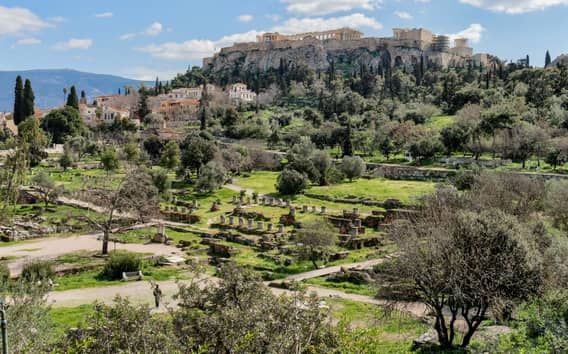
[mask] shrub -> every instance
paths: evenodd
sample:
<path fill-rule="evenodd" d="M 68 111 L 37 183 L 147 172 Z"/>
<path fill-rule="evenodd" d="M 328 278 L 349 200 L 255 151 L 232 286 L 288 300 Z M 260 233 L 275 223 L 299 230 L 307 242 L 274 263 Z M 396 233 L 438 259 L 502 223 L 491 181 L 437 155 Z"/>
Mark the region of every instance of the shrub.
<path fill-rule="evenodd" d="M 354 179 L 358 178 L 366 171 L 366 166 L 364 162 L 360 157 L 356 156 L 355 157 L 349 156 L 345 156 L 342 161 L 341 166 L 341 170 L 350 181 Z"/>
<path fill-rule="evenodd" d="M 1 264 L 0 267 L 0 284 L 3 284 L 7 282 L 10 278 L 10 271 L 7 265 L 3 264 Z"/>
<path fill-rule="evenodd" d="M 279 193 L 286 195 L 293 195 L 298 194 L 302 192 L 306 189 L 308 185 L 308 181 L 307 177 L 303 174 L 293 169 L 287 168 L 282 171 L 278 178 L 276 187 Z"/>
<path fill-rule="evenodd" d="M 122 278 L 122 272 L 135 272 L 141 270 L 142 262 L 141 258 L 137 255 L 132 253 L 115 253 L 110 256 L 105 265 L 100 275 L 102 277 L 106 279 L 113 280 L 118 280 Z"/>
<path fill-rule="evenodd" d="M 30 281 L 40 281 L 54 278 L 55 274 L 52 263 L 47 261 L 35 261 L 24 265 L 22 270 L 21 277 L 23 280 Z"/>

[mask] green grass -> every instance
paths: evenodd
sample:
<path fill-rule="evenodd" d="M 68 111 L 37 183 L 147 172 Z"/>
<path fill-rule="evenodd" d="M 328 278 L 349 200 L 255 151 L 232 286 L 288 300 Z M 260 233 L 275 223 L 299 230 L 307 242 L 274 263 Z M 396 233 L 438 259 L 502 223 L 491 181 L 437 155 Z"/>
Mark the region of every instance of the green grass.
<path fill-rule="evenodd" d="M 398 199 L 405 203 L 411 203 L 421 196 L 433 192 L 435 184 L 431 182 L 405 181 L 401 181 L 382 179 L 361 179 L 350 182 L 345 182 L 340 184 L 322 187 L 318 186 L 313 186 L 307 191 L 310 193 L 326 195 L 337 198 L 343 198 L 351 196 L 376 200 L 381 201 L 391 198 Z M 248 177 L 235 179 L 234 184 L 247 189 L 251 189 L 262 194 L 277 194 L 275 186 L 278 172 L 254 172 Z M 302 196 L 297 196 L 297 203 L 311 205 L 323 205 L 321 201 L 314 201 L 309 198 L 303 200 L 307 203 L 302 203 Z M 341 209 L 345 209 L 345 205 L 341 205 Z"/>
<path fill-rule="evenodd" d="M 369 284 L 365 284 L 359 285 L 353 283 L 347 282 L 335 282 L 326 280 L 327 277 L 320 277 L 306 280 L 305 283 L 318 286 L 341 291 L 347 293 L 368 296 L 374 297 L 377 293 L 377 289 L 373 286 Z"/>
<path fill-rule="evenodd" d="M 49 313 L 52 320 L 54 324 L 54 328 L 56 337 L 60 337 L 62 335 L 71 328 L 75 328 L 84 322 L 85 318 L 94 311 L 92 305 L 83 305 L 76 307 L 65 307 L 51 308 Z"/>
<path fill-rule="evenodd" d="M 347 300 L 330 299 L 325 301 L 331 306 L 331 315 L 335 320 L 339 321 L 338 328 L 340 335 L 342 353 L 350 354 L 369 353 L 411 353 L 412 340 L 428 330 L 427 326 L 411 316 L 400 313 L 385 314 L 381 307 Z"/>
<path fill-rule="evenodd" d="M 425 125 L 427 127 L 437 131 L 439 131 L 448 126 L 453 124 L 456 120 L 456 116 L 435 116 L 428 120 Z"/>
<path fill-rule="evenodd" d="M 431 182 L 403 181 L 398 181 L 382 179 L 360 179 L 349 183 L 348 182 L 336 185 L 321 187 L 313 187 L 308 191 L 312 193 L 326 195 L 337 198 L 353 197 L 364 198 L 381 201 L 392 198 L 397 199 L 405 203 L 411 203 L 415 202 L 417 198 L 426 194 L 433 192 L 435 184 Z"/>

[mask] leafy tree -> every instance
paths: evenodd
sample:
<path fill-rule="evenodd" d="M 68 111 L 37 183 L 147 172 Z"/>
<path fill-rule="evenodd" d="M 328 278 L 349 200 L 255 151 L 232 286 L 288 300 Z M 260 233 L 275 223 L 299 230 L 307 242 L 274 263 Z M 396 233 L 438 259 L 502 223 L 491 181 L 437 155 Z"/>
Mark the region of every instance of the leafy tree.
<path fill-rule="evenodd" d="M 15 89 L 14 94 L 14 103 L 13 118 L 14 124 L 18 125 L 22 122 L 28 117 L 24 115 L 24 86 L 23 82 L 22 77 L 18 75 L 16 79 Z"/>
<path fill-rule="evenodd" d="M 57 199 L 62 192 L 64 188 L 57 186 L 53 180 L 49 175 L 42 171 L 34 176 L 32 179 L 32 182 L 34 186 L 34 190 L 39 194 L 40 199 L 44 202 L 45 208 L 47 208 L 49 204 L 57 200 Z"/>
<path fill-rule="evenodd" d="M 165 168 L 169 170 L 174 170 L 180 165 L 181 161 L 181 152 L 178 144 L 174 141 L 168 141 L 162 152 L 160 161 L 160 165 Z"/>
<path fill-rule="evenodd" d="M 217 190 L 225 183 L 226 179 L 227 172 L 223 166 L 219 163 L 215 161 L 210 161 L 200 169 L 199 177 L 196 183 L 196 189 L 201 192 L 210 193 Z"/>
<path fill-rule="evenodd" d="M 140 157 L 140 149 L 137 143 L 135 142 L 130 142 L 125 145 L 122 150 L 124 159 L 129 162 L 133 163 L 138 161 Z"/>
<path fill-rule="evenodd" d="M 320 186 L 324 186 L 328 184 L 327 178 L 329 171 L 332 166 L 332 161 L 328 153 L 320 150 L 316 150 L 310 158 L 310 160 L 314 167 L 318 172 L 319 178 L 318 182 Z"/>
<path fill-rule="evenodd" d="M 340 169 L 349 180 L 351 183 L 355 179 L 361 177 L 364 172 L 365 172 L 366 168 L 364 161 L 358 156 L 353 157 L 349 156 L 345 156 L 342 160 Z"/>
<path fill-rule="evenodd" d="M 568 231 L 568 203 L 566 203 L 568 196 L 568 181 L 564 180 L 552 180 L 546 183 L 546 191 L 544 203 L 546 213 L 552 217 L 556 226 Z"/>
<path fill-rule="evenodd" d="M 276 187 L 279 193 L 286 195 L 295 195 L 300 193 L 304 191 L 308 186 L 308 178 L 303 174 L 293 169 L 289 168 L 285 168 L 278 177 Z"/>
<path fill-rule="evenodd" d="M 438 137 L 430 135 L 426 135 L 419 138 L 411 143 L 409 147 L 409 152 L 411 155 L 419 160 L 427 160 L 435 157 L 438 153 L 442 152 L 444 148 Z"/>
<path fill-rule="evenodd" d="M 183 352 L 182 348 L 173 333 L 173 323 L 167 320 L 167 316 L 154 316 L 151 308 L 147 305 L 133 305 L 129 300 L 117 297 L 111 305 L 95 303 L 93 313 L 89 314 L 79 328 L 66 334 L 56 346 L 61 352 L 74 353 L 100 353 L 109 354 L 118 352 L 125 353 L 174 353 Z"/>
<path fill-rule="evenodd" d="M 461 124 L 453 124 L 442 129 L 441 134 L 441 141 L 445 148 L 446 152 L 449 157 L 453 152 L 464 151 L 466 142 L 470 139 L 470 133 L 469 129 L 465 126 Z"/>
<path fill-rule="evenodd" d="M 31 81 L 28 79 L 26 79 L 24 87 L 23 95 L 22 108 L 22 114 L 24 119 L 28 117 L 34 116 L 35 108 L 34 110 L 35 100 L 35 96 L 31 85 Z"/>
<path fill-rule="evenodd" d="M 71 152 L 65 151 L 61 156 L 58 161 L 58 162 L 60 166 L 63 170 L 64 172 L 68 170 L 67 169 L 73 166 L 73 159 L 70 153 Z"/>
<path fill-rule="evenodd" d="M 185 139 L 181 145 L 182 157 L 181 156 L 182 164 L 184 168 L 198 172 L 202 166 L 206 164 L 214 158 L 218 150 L 214 141 L 197 134 L 190 134 Z"/>
<path fill-rule="evenodd" d="M 443 348 L 453 347 L 456 336 L 456 320 L 463 319 L 467 327 L 460 344 L 466 348 L 487 314 L 489 307 L 495 315 L 515 301 L 524 300 L 539 292 L 542 282 L 542 278 L 538 256 L 531 251 L 530 241 L 532 237 L 515 218 L 495 209 L 484 209 L 480 213 L 456 208 L 456 197 L 439 192 L 425 204 L 419 217 L 407 222 L 399 222 L 392 232 L 402 254 L 397 260 L 395 273 L 404 281 L 414 285 L 407 289 L 409 296 L 417 296 L 425 303 L 435 316 L 434 328 L 438 335 L 439 342 Z"/>
<path fill-rule="evenodd" d="M 329 224 L 320 222 L 315 222 L 303 223 L 301 228 L 297 230 L 296 240 L 300 246 L 300 258 L 311 261 L 316 270 L 318 267 L 317 261 L 322 259 L 326 260 L 331 252 L 337 241 L 337 237 L 335 232 Z"/>
<path fill-rule="evenodd" d="M 53 110 L 42 119 L 41 124 L 42 129 L 48 133 L 51 137 L 54 144 L 62 144 L 69 138 L 79 136 L 84 133 L 86 129 L 83 121 L 80 116 L 79 111 L 71 106 L 66 106 L 64 108 Z"/>
<path fill-rule="evenodd" d="M 79 99 L 75 86 L 71 86 L 69 96 L 68 94 L 66 105 L 67 106 L 75 108 L 77 110 L 79 110 Z"/>
<path fill-rule="evenodd" d="M 101 154 L 100 159 L 102 167 L 107 173 L 107 175 L 119 169 L 120 168 L 120 164 L 116 150 L 112 148 L 108 148 Z"/>
<path fill-rule="evenodd" d="M 164 147 L 163 143 L 157 136 L 153 135 L 144 140 L 143 145 L 144 150 L 148 153 L 151 159 L 155 162 L 160 161 L 162 152 Z"/>
<path fill-rule="evenodd" d="M 29 163 L 29 167 L 36 167 L 43 159 L 47 158 L 47 154 L 45 150 L 48 144 L 47 138 L 41 128 L 38 120 L 34 117 L 28 117 L 18 126 L 19 134 L 19 142 L 27 155 L 26 161 Z"/>
<path fill-rule="evenodd" d="M 229 264 L 222 266 L 218 273 L 220 280 L 217 284 L 210 283 L 199 286 L 202 281 L 194 280 L 188 284 L 180 285 L 180 289 L 175 298 L 180 304 L 180 310 L 172 313 L 176 336 L 187 350 L 193 352 L 204 351 L 208 353 L 305 353 L 309 352 L 320 353 L 330 353 L 335 351 L 336 345 L 325 311 L 320 308 L 318 299 L 314 296 L 307 296 L 301 292 L 293 292 L 288 296 L 277 297 L 263 283 L 254 271 Z"/>

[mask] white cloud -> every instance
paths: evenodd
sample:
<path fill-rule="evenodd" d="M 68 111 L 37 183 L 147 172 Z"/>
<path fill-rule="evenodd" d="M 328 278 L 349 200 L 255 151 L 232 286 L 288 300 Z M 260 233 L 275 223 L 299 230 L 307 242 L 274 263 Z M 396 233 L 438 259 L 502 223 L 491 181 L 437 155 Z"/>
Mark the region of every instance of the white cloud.
<path fill-rule="evenodd" d="M 481 8 L 487 9 L 492 11 L 510 14 L 518 14 L 545 9 L 549 7 L 563 5 L 568 5 L 568 0 L 460 0 L 460 2 Z"/>
<path fill-rule="evenodd" d="M 252 30 L 252 31 L 225 36 L 217 40 L 190 39 L 184 42 L 169 42 L 158 44 L 153 44 L 136 49 L 159 59 L 183 61 L 198 60 L 212 55 L 221 48 L 230 46 L 235 43 L 250 42 L 255 42 L 257 36 L 267 31 L 260 31 Z M 321 31 L 344 27 L 381 29 L 383 25 L 374 19 L 361 14 L 353 14 L 347 16 L 327 18 L 292 18 L 277 26 L 273 27 L 270 31 L 276 31 L 284 34 L 291 33 L 298 33 L 312 31 Z"/>
<path fill-rule="evenodd" d="M 30 37 L 28 38 L 23 38 L 16 41 L 16 45 L 37 45 L 42 43 L 43 42 L 39 39 L 34 37 Z"/>
<path fill-rule="evenodd" d="M 36 32 L 51 25 L 40 18 L 28 9 L 22 8 L 9 8 L 0 6 L 0 36 L 5 35 L 20 35 L 24 33 Z"/>
<path fill-rule="evenodd" d="M 149 36 L 156 36 L 160 34 L 162 32 L 163 28 L 162 24 L 158 22 L 154 22 L 146 29 L 144 33 Z"/>
<path fill-rule="evenodd" d="M 227 36 L 215 41 L 209 40 L 189 40 L 181 43 L 175 42 L 168 42 L 160 44 L 153 44 L 137 49 L 143 52 L 148 53 L 152 56 L 159 59 L 184 61 L 189 60 L 198 60 L 210 56 L 223 47 L 229 46 L 237 42 L 250 42 L 256 40 L 256 36 L 262 33 L 255 31 L 250 31 L 245 33 L 240 33 Z"/>
<path fill-rule="evenodd" d="M 104 12 L 96 14 L 95 13 L 95 17 L 100 18 L 110 18 L 114 16 L 115 15 L 111 12 Z"/>
<path fill-rule="evenodd" d="M 412 20 L 413 18 L 413 17 L 410 13 L 402 11 L 395 11 L 395 13 L 394 14 L 401 19 L 408 20 Z"/>
<path fill-rule="evenodd" d="M 345 27 L 358 28 L 370 28 L 375 30 L 379 30 L 383 28 L 382 24 L 375 19 L 359 13 L 339 17 L 325 18 L 293 18 L 289 19 L 282 24 L 273 28 L 273 30 L 281 33 L 288 34 L 316 31 L 323 31 Z"/>
<path fill-rule="evenodd" d="M 254 19 L 254 16 L 249 14 L 244 14 L 239 16 L 238 15 L 238 20 L 241 22 L 245 23 L 250 22 Z"/>
<path fill-rule="evenodd" d="M 137 34 L 135 33 L 126 33 L 128 34 L 124 34 L 119 37 L 122 40 L 129 40 L 137 36 Z"/>
<path fill-rule="evenodd" d="M 142 81 L 154 81 L 157 77 L 161 80 L 171 80 L 179 73 L 179 69 L 165 70 L 145 67 L 140 65 L 139 67 L 129 68 L 123 71 L 121 74 L 124 77 Z"/>
<path fill-rule="evenodd" d="M 59 42 L 53 47 L 58 50 L 67 50 L 76 49 L 85 50 L 89 49 L 92 45 L 94 40 L 90 39 L 80 39 L 72 38 L 67 41 L 63 42 Z"/>
<path fill-rule="evenodd" d="M 485 32 L 485 28 L 480 24 L 471 24 L 469 27 L 462 31 L 454 34 L 450 34 L 449 36 L 451 40 L 453 40 L 457 38 L 465 38 L 472 42 L 473 43 L 477 43 L 481 40 L 483 32 Z"/>
<path fill-rule="evenodd" d="M 48 21 L 54 23 L 62 23 L 67 22 L 67 19 L 65 17 L 59 16 L 55 16 L 57 17 L 52 17 L 48 18 Z"/>
<path fill-rule="evenodd" d="M 288 6 L 286 8 L 288 12 L 309 16 L 319 16 L 339 12 L 347 12 L 355 9 L 372 10 L 378 8 L 382 1 L 378 0 L 280 0 Z"/>
<path fill-rule="evenodd" d="M 279 21 L 281 17 L 279 16 L 281 15 L 275 14 L 268 14 L 266 15 L 265 16 L 265 17 L 275 22 Z"/>

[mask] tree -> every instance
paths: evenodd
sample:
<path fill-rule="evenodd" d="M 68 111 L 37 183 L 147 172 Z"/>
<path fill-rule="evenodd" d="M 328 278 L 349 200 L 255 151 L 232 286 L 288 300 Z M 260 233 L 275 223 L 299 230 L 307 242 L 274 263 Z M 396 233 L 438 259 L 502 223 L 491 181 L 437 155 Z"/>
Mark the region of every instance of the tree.
<path fill-rule="evenodd" d="M 23 105 L 24 107 L 24 86 L 23 82 L 22 77 L 18 75 L 16 79 L 15 89 L 13 117 L 14 124 L 18 125 L 22 122 L 27 118 L 24 114 Z"/>
<path fill-rule="evenodd" d="M 53 110 L 42 119 L 41 124 L 42 129 L 50 135 L 54 144 L 63 144 L 68 138 L 79 136 L 85 132 L 86 128 L 78 110 L 71 106 L 67 106 L 63 108 Z"/>
<path fill-rule="evenodd" d="M 137 110 L 137 114 L 138 118 L 142 121 L 147 115 L 151 113 L 151 112 L 148 106 L 148 99 L 146 91 L 143 87 L 139 90 L 139 98 Z"/>
<path fill-rule="evenodd" d="M 164 147 L 163 143 L 157 136 L 153 135 L 144 140 L 143 145 L 144 150 L 147 152 L 151 159 L 153 161 L 157 163 L 161 158 L 162 151 Z"/>
<path fill-rule="evenodd" d="M 75 353 L 110 353 L 114 352 L 129 353 L 177 353 L 183 351 L 179 342 L 174 338 L 172 321 L 168 321 L 167 316 L 154 316 L 151 308 L 147 305 L 134 305 L 127 299 L 117 297 L 111 305 L 96 302 L 93 307 L 94 311 L 87 316 L 79 328 L 69 332 L 55 347 L 62 352 Z"/>
<path fill-rule="evenodd" d="M 23 93 L 22 112 L 24 118 L 26 118 L 34 116 L 35 111 L 34 107 L 35 103 L 35 96 L 31 85 L 31 81 L 28 79 L 26 79 Z"/>
<path fill-rule="evenodd" d="M 47 138 L 41 128 L 38 120 L 34 117 L 28 117 L 18 126 L 19 142 L 24 150 L 26 151 L 27 157 L 26 161 L 29 163 L 29 167 L 36 167 L 43 159 L 47 158 L 47 154 L 45 150 L 48 144 Z"/>
<path fill-rule="evenodd" d="M 97 220 L 84 216 L 89 222 L 103 233 L 102 244 L 102 255 L 108 254 L 108 245 L 111 235 L 115 232 L 120 232 L 121 229 L 116 230 L 115 222 L 117 217 L 127 217 L 136 219 L 143 222 L 148 218 L 154 215 L 159 206 L 158 190 L 153 183 L 152 177 L 142 169 L 129 170 L 126 175 L 119 180 L 116 186 L 110 185 L 104 188 L 89 189 L 89 201 L 103 210 L 101 219 Z"/>
<path fill-rule="evenodd" d="M 77 110 L 79 110 L 79 99 L 75 86 L 71 86 L 69 96 L 68 94 L 66 105 L 67 106 L 75 108 Z"/>
<path fill-rule="evenodd" d="M 415 158 L 419 160 L 426 160 L 431 159 L 436 156 L 437 153 L 443 152 L 444 147 L 437 136 L 425 135 L 412 142 L 409 147 L 409 153 Z"/>
<path fill-rule="evenodd" d="M 320 150 L 316 150 L 310 158 L 310 160 L 314 167 L 318 172 L 319 176 L 319 180 L 318 182 L 320 186 L 324 186 L 328 184 L 327 177 L 328 173 L 332 165 L 332 161 L 328 153 Z"/>
<path fill-rule="evenodd" d="M 67 169 L 73 166 L 73 159 L 70 152 L 69 151 L 65 151 L 61 156 L 58 161 L 58 162 L 60 166 L 63 170 L 64 172 L 68 170 Z"/>
<path fill-rule="evenodd" d="M 428 307 L 435 316 L 435 327 L 441 347 L 448 348 L 453 346 L 456 336 L 456 321 L 460 318 L 464 320 L 467 327 L 461 343 L 466 348 L 490 309 L 495 315 L 513 302 L 526 299 L 540 290 L 542 279 L 538 257 L 531 250 L 531 237 L 515 218 L 495 209 L 485 209 L 478 212 L 460 209 L 459 197 L 439 191 L 425 203 L 418 216 L 409 221 L 397 223 L 392 233 L 401 253 L 395 265 L 395 272 L 403 282 L 410 282 L 414 286 L 406 289 L 410 296 L 418 296 Z M 445 312 L 449 310 L 449 322 Z"/>
<path fill-rule="evenodd" d="M 179 146 L 176 142 L 172 140 L 167 143 L 162 152 L 162 155 L 160 161 L 160 165 L 165 168 L 169 170 L 174 170 L 180 165 L 181 161 L 181 152 Z"/>
<path fill-rule="evenodd" d="M 550 52 L 547 49 L 545 56 L 545 68 L 549 67 L 552 61 L 551 58 Z"/>
<path fill-rule="evenodd" d="M 563 230 L 568 231 L 568 203 L 566 203 L 568 196 L 568 181 L 564 180 L 550 180 L 546 185 L 546 192 L 544 202 L 545 212 L 552 217 L 556 226 L 561 228 Z"/>
<path fill-rule="evenodd" d="M 101 154 L 100 159 L 102 167 L 107 173 L 107 175 L 119 169 L 120 167 L 120 163 L 117 154 L 116 150 L 112 148 L 108 148 Z"/>
<path fill-rule="evenodd" d="M 182 156 L 181 158 L 183 167 L 187 169 L 195 171 L 198 173 L 201 167 L 213 159 L 218 150 L 214 141 L 199 134 L 191 134 L 186 137 L 181 145 Z"/>
<path fill-rule="evenodd" d="M 133 163 L 137 162 L 140 158 L 141 154 L 139 145 L 135 142 L 129 142 L 123 147 L 122 151 L 124 160 Z"/>
<path fill-rule="evenodd" d="M 47 208 L 49 204 L 57 200 L 57 199 L 62 192 L 64 188 L 57 186 L 53 180 L 49 175 L 42 171 L 34 176 L 32 179 L 32 182 L 35 190 L 39 195 L 40 199 L 44 202 L 45 208 Z"/>
<path fill-rule="evenodd" d="M 349 180 L 351 183 L 355 179 L 361 177 L 364 172 L 365 172 L 366 168 L 364 161 L 358 156 L 353 157 L 349 156 L 345 156 L 342 160 L 340 168 L 341 170 Z"/>
<path fill-rule="evenodd" d="M 218 273 L 219 281 L 204 283 L 196 278 L 188 284 L 184 282 L 175 298 L 180 304 L 178 311 L 172 312 L 176 336 L 188 352 L 197 352 L 206 348 L 210 353 L 331 353 L 337 350 L 326 313 L 319 305 L 319 300 L 314 296 L 307 296 L 301 292 L 291 292 L 289 296 L 275 296 L 253 270 L 241 268 L 233 264 L 222 265 Z"/>
<path fill-rule="evenodd" d="M 210 193 L 217 190 L 225 183 L 226 179 L 227 172 L 223 166 L 219 163 L 215 161 L 210 161 L 200 169 L 199 177 L 196 183 L 196 189 L 201 192 Z"/>
<path fill-rule="evenodd" d="M 286 195 L 295 195 L 300 193 L 304 191 L 308 186 L 308 178 L 303 174 L 293 169 L 289 168 L 285 168 L 278 177 L 276 187 L 279 193 Z"/>
<path fill-rule="evenodd" d="M 300 249 L 300 258 L 311 261 L 316 270 L 318 267 L 317 261 L 322 259 L 326 260 L 338 240 L 335 232 L 331 226 L 325 222 L 317 221 L 319 222 L 312 222 L 302 223 L 302 227 L 297 230 L 296 239 Z"/>

